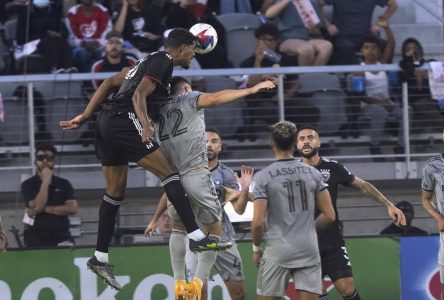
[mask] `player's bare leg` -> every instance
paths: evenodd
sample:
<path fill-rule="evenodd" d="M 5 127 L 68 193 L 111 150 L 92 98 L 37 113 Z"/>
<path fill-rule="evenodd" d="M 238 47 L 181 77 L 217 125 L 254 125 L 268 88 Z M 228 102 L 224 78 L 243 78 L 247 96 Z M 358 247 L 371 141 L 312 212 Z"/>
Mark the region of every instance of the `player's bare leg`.
<path fill-rule="evenodd" d="M 122 165 L 120 166 L 105 166 L 102 168 L 106 182 L 106 192 L 102 199 L 99 210 L 99 222 L 97 240 L 96 250 L 93 257 L 88 260 L 87 264 L 88 268 L 102 278 L 105 282 L 105 283 L 118 290 L 122 288 L 115 278 L 112 272 L 112 265 L 109 264 L 108 253 L 109 245 L 114 231 L 116 216 L 125 193 L 128 170 L 128 165 Z"/>
<path fill-rule="evenodd" d="M 227 287 L 229 293 L 232 300 L 244 300 L 245 298 L 245 292 L 244 281 L 228 280 L 227 281 L 226 279 L 225 284 Z"/>

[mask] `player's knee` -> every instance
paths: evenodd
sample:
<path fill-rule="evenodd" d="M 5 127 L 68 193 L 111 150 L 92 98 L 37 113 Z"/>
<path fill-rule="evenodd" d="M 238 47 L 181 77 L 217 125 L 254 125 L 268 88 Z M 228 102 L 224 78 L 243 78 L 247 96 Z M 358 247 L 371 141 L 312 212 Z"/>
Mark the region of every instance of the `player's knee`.
<path fill-rule="evenodd" d="M 343 282 L 340 286 L 336 286 L 337 289 L 344 298 L 344 299 L 348 299 L 348 298 L 345 297 L 353 296 L 353 295 L 356 291 L 356 289 L 353 281 L 346 281 L 348 282 Z M 350 298 L 350 299 L 354 299 L 355 298 Z"/>

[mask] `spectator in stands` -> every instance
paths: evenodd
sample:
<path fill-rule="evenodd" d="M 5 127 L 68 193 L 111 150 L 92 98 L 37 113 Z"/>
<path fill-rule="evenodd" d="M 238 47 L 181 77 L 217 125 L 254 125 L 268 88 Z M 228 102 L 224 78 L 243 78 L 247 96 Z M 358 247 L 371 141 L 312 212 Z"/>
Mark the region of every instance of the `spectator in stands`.
<path fill-rule="evenodd" d="M 260 3 L 257 3 L 263 1 L 253 0 L 208 0 L 207 5 L 212 11 L 218 14 L 239 13 L 253 13 L 258 10 L 257 7 L 260 7 Z"/>
<path fill-rule="evenodd" d="M 414 218 L 414 210 L 413 206 L 410 202 L 406 201 L 400 201 L 394 205 L 403 212 L 406 220 L 406 225 L 404 226 L 393 222 L 388 226 L 382 230 L 380 234 L 395 235 L 409 236 L 413 236 L 428 235 L 426 231 L 414 226 L 412 226 L 412 222 Z"/>
<path fill-rule="evenodd" d="M 170 235 L 172 231 L 172 227 L 170 215 L 169 217 L 168 212 L 167 210 L 163 212 L 163 213 L 158 220 L 157 224 L 156 233 L 156 234 L 163 235 Z"/>
<path fill-rule="evenodd" d="M 69 45 L 67 42 L 67 33 L 60 14 L 49 0 L 42 0 L 38 1 L 33 1 L 31 5 L 25 6 L 19 13 L 17 25 L 17 35 L 16 39 L 18 45 L 22 45 L 28 42 L 36 40 L 40 40 L 34 53 L 39 54 L 43 57 L 43 65 L 39 68 L 38 66 L 31 68 L 37 72 L 45 73 L 52 72 L 73 72 L 78 71 L 72 68 L 72 53 Z"/>
<path fill-rule="evenodd" d="M 179 2 L 171 4 L 166 16 L 165 24 L 167 29 L 178 28 L 183 28 L 188 29 L 198 22 L 211 24 L 217 32 L 218 36 L 218 43 L 214 50 L 209 53 L 202 55 L 197 54 L 196 57 L 203 69 L 216 68 L 224 68 L 228 67 L 225 35 L 225 31 L 224 27 L 211 12 L 207 10 L 205 5 L 199 3 L 195 0 L 179 0 Z"/>
<path fill-rule="evenodd" d="M 329 18 L 322 14 L 326 27 L 328 33 L 333 43 L 334 51 L 332 62 L 333 64 L 342 65 L 358 64 L 359 60 L 355 53 L 361 49 L 364 39 L 370 34 L 377 34 L 382 28 L 380 22 L 387 22 L 392 15 L 396 12 L 398 6 L 395 0 L 366 0 L 362 1 L 350 0 L 321 0 L 321 4 L 333 6 L 333 15 L 330 23 Z M 384 13 L 372 24 L 373 11 L 377 5 L 383 7 L 387 7 Z"/>
<path fill-rule="evenodd" d="M 309 20 L 300 16 L 308 11 L 308 7 L 296 7 L 294 1 L 286 0 L 277 1 L 265 11 L 266 17 L 272 19 L 277 17 L 278 21 L 279 35 L 280 43 L 279 50 L 289 55 L 293 55 L 298 57 L 298 66 L 324 65 L 329 61 L 332 51 L 332 44 L 323 38 L 320 29 L 320 23 L 316 24 L 314 22 L 315 17 Z M 320 15 L 320 6 L 318 0 L 310 0 L 315 14 Z"/>
<path fill-rule="evenodd" d="M 289 66 L 297 66 L 297 57 L 287 55 L 278 50 L 278 41 L 279 31 L 274 25 L 267 23 L 258 27 L 255 32 L 256 42 L 256 52 L 239 64 L 241 68 L 252 68 Z M 248 138 L 255 140 L 257 132 L 263 130 L 256 127 L 259 123 L 264 122 L 267 126 L 278 121 L 277 100 L 277 95 L 275 90 L 268 92 L 261 92 L 255 95 L 247 97 L 246 103 L 247 107 L 245 114 L 247 115 L 247 127 L 242 127 L 238 133 L 248 135 Z M 296 100 L 295 96 L 299 87 L 298 77 L 295 75 L 287 75 L 285 82 L 284 96 L 286 108 L 287 120 L 291 120 L 297 124 L 312 122 L 316 122 L 319 118 L 319 110 L 300 99 Z M 270 75 L 250 75 L 247 80 L 246 84 L 249 88 L 267 79 Z"/>
<path fill-rule="evenodd" d="M 390 97 L 389 88 L 389 81 L 386 72 L 367 72 L 363 73 L 359 72 L 354 75 L 363 76 L 365 80 L 365 105 L 362 109 L 363 116 L 370 121 L 370 126 L 368 133 L 370 140 L 370 154 L 377 155 L 383 154 L 380 145 L 381 139 L 387 122 L 391 120 L 399 124 L 398 137 L 398 145 L 395 149 L 395 153 L 403 153 L 403 126 L 402 109 L 401 104 L 397 101 L 392 101 Z M 363 42 L 361 50 L 363 57 L 362 65 L 366 65 L 385 64 L 390 63 L 392 58 L 395 44 L 394 36 L 387 21 L 379 21 L 379 23 L 384 29 L 387 36 L 387 45 L 381 55 L 381 47 L 378 39 L 374 36 L 368 36 Z M 385 161 L 385 158 L 374 158 L 374 161 Z"/>
<path fill-rule="evenodd" d="M 55 158 L 57 152 L 54 146 L 47 144 L 36 147 L 35 162 L 37 169 L 37 174 L 23 182 L 21 185 L 21 193 L 27 209 L 24 220 L 26 223 L 24 234 L 24 242 L 27 247 L 40 247 L 71 246 L 75 244 L 69 230 L 69 220 L 68 215 L 74 215 L 77 211 L 77 200 L 75 199 L 73 187 L 69 181 L 63 178 L 54 175 Z"/>
<path fill-rule="evenodd" d="M 99 4 L 95 4 L 93 0 L 81 0 L 80 4 L 76 5 L 69 9 L 66 23 L 70 34 L 69 38 L 69 42 L 73 49 L 73 57 L 74 65 L 82 72 L 89 72 L 93 63 L 101 58 L 105 41 L 105 35 L 111 30 L 112 26 L 110 19 L 110 15 L 105 7 Z"/>
<path fill-rule="evenodd" d="M 426 63 L 434 60 L 432 59 L 425 60 L 423 47 L 417 39 L 411 37 L 403 41 L 402 48 L 402 58 L 399 64 L 402 71 L 399 73 L 402 82 L 407 82 L 408 86 L 409 103 L 412 107 L 414 120 L 412 129 L 422 133 L 426 130 L 432 130 L 436 128 L 442 128 L 444 125 L 441 115 L 437 106 L 437 102 L 431 97 L 427 71 L 417 69 Z"/>
<path fill-rule="evenodd" d="M 128 52 L 134 53 L 138 58 L 142 58 L 148 53 L 158 50 L 162 43 L 162 30 L 160 14 L 152 7 L 146 6 L 146 1 L 142 0 L 123 0 L 120 11 L 113 29 L 123 34 L 123 37 L 128 46 L 126 50 Z"/>
<path fill-rule="evenodd" d="M 124 67 L 128 67 L 132 65 L 136 62 L 136 58 L 129 54 L 123 53 L 123 44 L 124 42 L 122 36 L 119 32 L 115 31 L 110 31 L 106 36 L 106 40 L 104 50 L 105 54 L 103 58 L 94 63 L 91 69 L 91 72 L 120 72 Z M 96 90 L 102 82 L 102 79 L 93 81 L 94 90 Z"/>

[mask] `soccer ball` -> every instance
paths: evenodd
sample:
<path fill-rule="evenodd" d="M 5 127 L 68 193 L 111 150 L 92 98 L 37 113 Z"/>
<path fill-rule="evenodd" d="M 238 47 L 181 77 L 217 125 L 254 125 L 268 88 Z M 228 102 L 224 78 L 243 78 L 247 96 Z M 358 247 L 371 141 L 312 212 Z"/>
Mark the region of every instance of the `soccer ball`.
<path fill-rule="evenodd" d="M 197 37 L 197 42 L 195 52 L 199 54 L 205 54 L 210 52 L 217 46 L 218 36 L 216 31 L 211 25 L 204 23 L 197 23 L 191 27 L 189 31 L 195 36 Z"/>

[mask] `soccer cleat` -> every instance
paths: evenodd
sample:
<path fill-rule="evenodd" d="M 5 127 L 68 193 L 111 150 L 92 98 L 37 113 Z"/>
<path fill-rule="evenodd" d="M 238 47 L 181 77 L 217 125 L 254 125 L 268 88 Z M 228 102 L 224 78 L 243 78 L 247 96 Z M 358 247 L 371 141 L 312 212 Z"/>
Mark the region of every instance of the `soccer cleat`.
<path fill-rule="evenodd" d="M 186 285 L 186 281 L 182 280 L 176 280 L 175 283 L 175 300 L 188 300 L 187 293 Z"/>
<path fill-rule="evenodd" d="M 187 300 L 201 300 L 202 287 L 202 283 L 199 281 L 200 280 L 196 278 L 186 285 L 186 288 L 188 296 Z"/>
<path fill-rule="evenodd" d="M 189 239 L 189 249 L 193 252 L 200 252 L 214 250 L 214 251 L 225 250 L 232 247 L 233 243 L 229 241 L 222 241 L 217 237 L 209 235 L 202 239 L 203 240 L 196 241 L 192 239 Z"/>
<path fill-rule="evenodd" d="M 106 284 L 113 288 L 117 290 L 121 290 L 121 286 L 115 278 L 112 272 L 113 265 L 112 265 L 98 261 L 94 255 L 93 257 L 88 260 L 87 265 L 88 269 L 95 273 L 104 280 L 105 284 Z"/>

